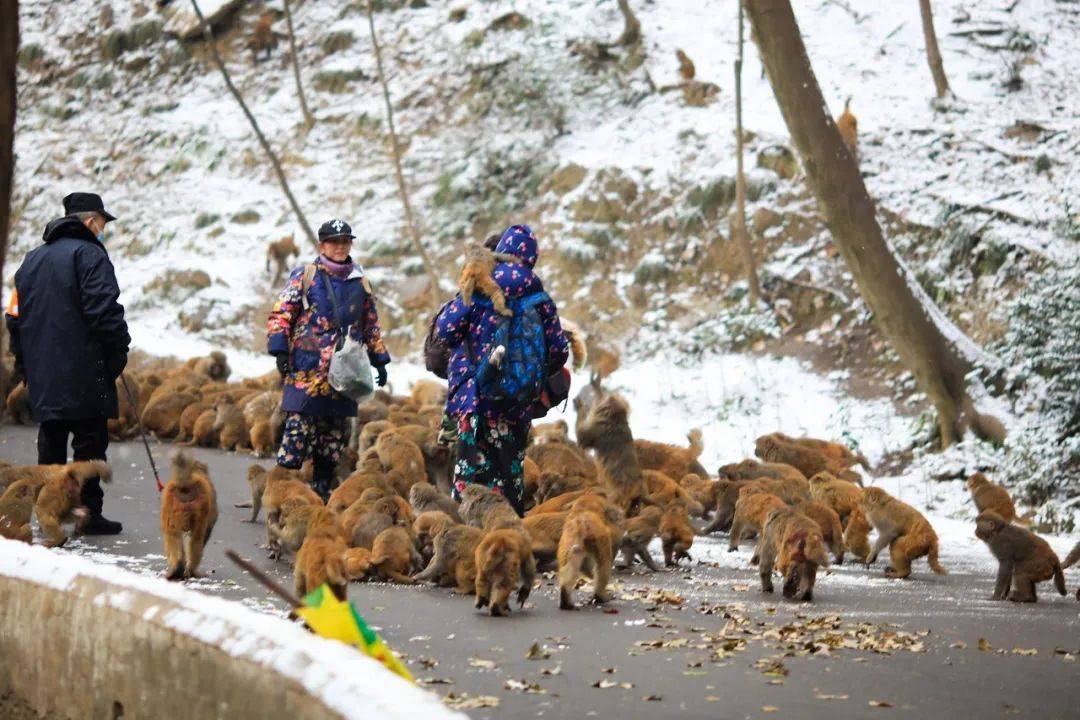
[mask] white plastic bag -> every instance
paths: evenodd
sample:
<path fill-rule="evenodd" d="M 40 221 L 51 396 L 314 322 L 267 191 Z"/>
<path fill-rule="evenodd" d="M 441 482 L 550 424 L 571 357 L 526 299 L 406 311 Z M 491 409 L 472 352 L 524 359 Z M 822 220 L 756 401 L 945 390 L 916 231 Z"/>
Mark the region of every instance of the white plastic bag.
<path fill-rule="evenodd" d="M 336 349 L 331 358 L 328 371 L 328 380 L 331 387 L 342 394 L 359 403 L 365 401 L 373 395 L 375 388 L 372 367 L 369 360 L 366 348 L 363 344 L 346 335 L 342 344 Z"/>

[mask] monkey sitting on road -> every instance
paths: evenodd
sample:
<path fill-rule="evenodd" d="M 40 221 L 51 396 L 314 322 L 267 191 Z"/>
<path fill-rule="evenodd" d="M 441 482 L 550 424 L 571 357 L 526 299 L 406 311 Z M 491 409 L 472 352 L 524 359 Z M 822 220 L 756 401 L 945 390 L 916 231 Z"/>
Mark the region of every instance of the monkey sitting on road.
<path fill-rule="evenodd" d="M 447 514 L 456 522 L 462 522 L 459 514 L 457 504 L 450 498 L 444 495 L 432 484 L 425 482 L 421 482 L 412 486 L 409 493 L 409 501 L 414 511 L 418 515 L 430 510 L 438 510 Z"/>
<path fill-rule="evenodd" d="M 741 492 L 735 506 L 735 510 L 730 532 L 728 551 L 735 552 L 738 548 L 744 532 L 749 531 L 760 534 L 762 528 L 766 519 L 773 510 L 779 508 L 786 508 L 787 504 L 780 498 L 770 493 L 764 492 Z"/>
<path fill-rule="evenodd" d="M 689 515 L 686 505 L 677 500 L 668 505 L 663 514 L 659 526 L 659 530 L 666 567 L 675 567 L 681 559 L 691 560 L 688 550 L 693 546 L 695 531 L 689 520 Z"/>
<path fill-rule="evenodd" d="M 207 542 L 215 525 L 218 513 L 215 490 L 209 478 L 207 466 L 179 450 L 172 458 L 172 474 L 162 493 L 160 519 L 167 563 L 166 578 L 171 580 L 195 578 Z"/>
<path fill-rule="evenodd" d="M 112 472 L 105 462 L 97 460 L 76 462 L 68 465 L 36 466 L 7 469 L 3 474 L 14 473 L 14 481 L 24 480 L 34 485 L 37 494 L 34 509 L 40 528 L 46 539 L 46 547 L 60 547 L 69 539 L 61 525 L 67 522 L 76 522 L 76 532 L 80 532 L 80 525 L 87 516 L 81 500 L 82 486 L 96 476 L 102 482 L 111 482 Z"/>
<path fill-rule="evenodd" d="M 464 594 L 475 593 L 477 579 L 476 550 L 484 536 L 484 532 L 478 528 L 466 525 L 451 524 L 445 526 L 434 537 L 432 541 L 434 553 L 426 568 L 413 577 L 416 581 L 432 582 L 445 587 L 452 587 Z"/>
<path fill-rule="evenodd" d="M 465 524 L 489 530 L 504 524 L 521 526 L 521 521 L 516 512 L 504 496 L 482 485 L 476 484 L 469 484 L 462 493 L 462 501 L 458 509 L 460 516 Z"/>
<path fill-rule="evenodd" d="M 479 292 L 487 296 L 498 313 L 504 316 L 511 316 L 512 312 L 507 308 L 504 293 L 492 276 L 497 263 L 519 264 L 523 261 L 515 255 L 507 253 L 497 253 L 480 244 L 473 244 L 466 247 L 465 260 L 459 280 L 459 287 L 462 303 L 470 308 L 474 292 Z"/>
<path fill-rule="evenodd" d="M 916 509 L 890 495 L 877 486 L 864 489 L 861 507 L 869 522 L 877 530 L 878 536 L 866 564 L 870 565 L 875 562 L 879 553 L 885 546 L 889 546 L 892 564 L 886 568 L 886 575 L 897 578 L 906 578 L 911 574 L 911 561 L 925 555 L 932 570 L 939 575 L 949 574 L 938 562 L 938 538 L 928 520 Z"/>
<path fill-rule="evenodd" d="M 659 568 L 652 557 L 648 549 L 648 545 L 659 532 L 661 520 L 664 513 L 661 508 L 654 506 L 647 506 L 642 508 L 638 515 L 627 519 L 625 531 L 621 542 L 622 560 L 621 568 L 628 568 L 632 566 L 635 558 L 640 559 L 652 572 L 658 572 Z"/>
<path fill-rule="evenodd" d="M 416 549 L 409 531 L 403 527 L 395 525 L 382 531 L 374 540 L 370 561 L 372 570 L 377 572 L 384 580 L 405 584 L 412 584 L 416 582 L 411 576 L 414 569 L 422 565 L 422 558 Z"/>
<path fill-rule="evenodd" d="M 345 556 L 348 548 L 341 536 L 333 515 L 323 507 L 317 507 L 313 517 L 308 521 L 305 538 L 295 559 L 294 572 L 294 586 L 297 594 L 303 596 L 313 591 L 325 582 L 338 599 L 344 601 L 346 597 L 348 578 L 346 573 Z"/>
<path fill-rule="evenodd" d="M 985 543 L 999 563 L 995 587 L 992 600 L 1008 599 L 1015 602 L 1037 602 L 1036 583 L 1053 579 L 1056 590 L 1063 596 L 1067 593 L 1062 566 L 1054 552 L 1047 542 L 1027 529 L 1010 524 L 999 514 L 991 510 L 985 510 L 976 519 L 976 536 Z"/>
<path fill-rule="evenodd" d="M 458 523 L 445 513 L 439 510 L 429 510 L 418 513 L 412 525 L 412 531 L 422 557 L 425 563 L 429 562 L 434 553 L 434 538 L 447 527 Z"/>

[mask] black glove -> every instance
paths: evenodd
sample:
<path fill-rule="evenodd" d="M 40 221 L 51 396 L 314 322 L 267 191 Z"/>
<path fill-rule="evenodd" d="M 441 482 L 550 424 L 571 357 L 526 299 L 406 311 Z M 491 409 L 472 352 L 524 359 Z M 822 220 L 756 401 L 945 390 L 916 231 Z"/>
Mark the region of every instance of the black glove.
<path fill-rule="evenodd" d="M 289 358 L 288 353 L 280 353 L 275 355 L 276 366 L 283 379 L 289 372 Z"/>
<path fill-rule="evenodd" d="M 106 369 L 109 374 L 110 379 L 114 380 L 121 375 L 127 364 L 128 356 L 127 352 L 120 352 L 109 356 L 105 360 L 105 365 Z"/>
<path fill-rule="evenodd" d="M 377 365 L 375 367 L 377 374 L 377 386 L 381 388 L 387 384 L 388 377 L 386 369 L 384 365 Z"/>

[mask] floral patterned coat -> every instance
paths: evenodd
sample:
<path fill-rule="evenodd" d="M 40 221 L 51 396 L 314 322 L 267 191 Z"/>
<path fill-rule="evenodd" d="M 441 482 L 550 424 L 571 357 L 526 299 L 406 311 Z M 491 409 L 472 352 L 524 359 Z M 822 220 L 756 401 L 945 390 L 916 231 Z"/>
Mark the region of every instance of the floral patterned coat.
<path fill-rule="evenodd" d="M 437 323 L 437 331 L 440 338 L 451 350 L 449 369 L 447 412 L 456 419 L 478 412 L 489 421 L 519 422 L 530 418 L 530 405 L 505 408 L 478 394 L 475 379 L 477 359 L 491 353 L 494 333 L 502 317 L 492 309 L 476 303 L 466 306 L 459 295 L 441 311 Z M 510 253 L 522 258 L 524 265 L 498 263 L 492 275 L 508 299 L 522 297 L 543 291 L 543 284 L 533 271 L 538 255 L 538 243 L 531 229 L 525 225 L 514 225 L 504 232 L 496 249 L 499 253 Z M 568 343 L 562 329 L 554 302 L 549 301 L 536 306 L 543 323 L 548 355 L 548 372 L 554 373 L 565 365 L 568 358 Z M 472 350 L 470 355 L 465 340 L 467 336 Z"/>
<path fill-rule="evenodd" d="M 390 363 L 390 357 L 382 340 L 376 307 L 376 300 L 361 270 L 357 266 L 346 278 L 330 273 L 316 260 L 316 272 L 307 291 L 307 310 L 302 300 L 303 266 L 292 271 L 270 314 L 268 322 L 268 352 L 273 355 L 285 352 L 290 354 L 289 373 L 284 382 L 282 407 L 284 411 L 320 416 L 351 417 L 356 415 L 357 404 L 331 387 L 328 381 L 329 362 L 339 335 L 333 309 L 323 278 L 328 277 L 350 336 L 366 345 L 370 362 L 374 367 Z"/>

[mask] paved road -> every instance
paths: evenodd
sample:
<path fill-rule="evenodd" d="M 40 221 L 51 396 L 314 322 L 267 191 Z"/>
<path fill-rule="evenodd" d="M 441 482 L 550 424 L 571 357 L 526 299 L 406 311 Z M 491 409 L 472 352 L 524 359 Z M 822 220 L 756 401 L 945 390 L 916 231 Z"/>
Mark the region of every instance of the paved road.
<path fill-rule="evenodd" d="M 676 572 L 655 575 L 619 573 L 620 597 L 605 610 L 591 606 L 576 612 L 559 612 L 552 577 L 545 577 L 524 611 L 499 619 L 477 613 L 469 600 L 441 590 L 370 583 L 351 586 L 350 598 L 435 693 L 463 698 L 496 698 L 498 705 L 467 710 L 475 718 L 638 718 L 875 717 L 993 717 L 1078 718 L 1080 712 L 1080 602 L 1046 593 L 1036 607 L 988 602 L 993 583 L 983 560 L 967 564 L 946 556 L 954 572 L 941 579 L 921 565 L 910 582 L 888 581 L 876 571 L 846 566 L 820 578 L 814 605 L 788 603 L 759 593 L 744 551 L 729 556 L 716 541 L 699 541 L 692 553 L 699 561 Z M 246 496 L 245 473 L 253 458 L 214 451 L 195 451 L 209 466 L 220 496 L 221 516 L 203 565 L 208 575 L 193 586 L 274 613 L 282 607 L 224 558 L 223 549 L 234 548 L 291 585 L 289 568 L 267 560 L 260 549 L 264 527 L 241 522 L 248 511 L 232 507 Z M 120 442 L 109 451 L 116 478 L 106 497 L 107 515 L 125 522 L 125 534 L 115 538 L 83 538 L 64 550 L 152 575 L 163 571 L 155 489 L 140 445 Z M 34 461 L 32 429 L 0 427 L 0 459 L 21 464 Z M 154 453 L 164 468 L 171 448 L 157 444 Z M 1080 573 L 1069 573 L 1070 588 L 1080 584 Z M 536 642 L 539 658 L 525 657 Z M 978 650 L 981 637 L 992 649 Z"/>

